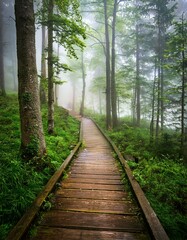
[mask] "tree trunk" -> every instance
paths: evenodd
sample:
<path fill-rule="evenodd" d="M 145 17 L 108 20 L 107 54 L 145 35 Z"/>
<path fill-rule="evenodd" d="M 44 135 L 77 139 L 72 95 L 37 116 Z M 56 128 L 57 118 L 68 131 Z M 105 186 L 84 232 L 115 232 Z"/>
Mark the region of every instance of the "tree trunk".
<path fill-rule="evenodd" d="M 156 140 L 158 140 L 158 137 L 160 129 L 160 122 L 161 106 L 161 63 L 162 65 L 161 58 L 161 30 L 160 23 L 161 25 L 160 21 L 161 23 L 159 12 L 158 13 L 158 41 L 157 52 L 158 62 L 157 60 L 158 64 L 157 66 L 158 70 L 158 76 L 157 93 L 157 111 L 156 128 Z M 158 9 L 158 6 L 157 7 Z"/>
<path fill-rule="evenodd" d="M 72 111 L 75 112 L 75 105 L 76 91 L 76 84 L 74 80 L 72 81 L 73 93 L 72 106 Z"/>
<path fill-rule="evenodd" d="M 158 67 L 157 71 L 158 69 L 158 73 L 157 88 L 157 110 L 156 125 L 156 140 L 158 140 L 159 133 L 160 127 L 159 125 L 160 121 L 160 68 L 161 67 L 157 66 Z M 158 61 L 159 63 L 159 58 Z"/>
<path fill-rule="evenodd" d="M 131 100 L 131 113 L 132 121 L 133 125 L 136 125 L 136 121 L 137 123 L 136 118 L 136 102 L 137 96 L 136 98 L 137 93 L 136 88 L 136 82 L 133 87 L 133 91 L 132 96 L 133 96 Z"/>
<path fill-rule="evenodd" d="M 159 77 L 158 83 L 159 81 L 158 88 L 158 96 L 159 94 L 158 102 L 159 111 L 160 126 L 160 130 L 162 134 L 164 127 L 164 66 L 164 57 L 165 43 L 165 39 L 166 25 L 167 23 L 163 21 L 163 18 L 164 12 L 162 12 L 162 8 L 160 4 L 157 1 L 157 5 L 158 17 L 157 15 L 158 21 L 158 72 L 159 70 L 158 79 Z M 158 130 L 159 126 L 157 129 Z M 158 131 L 157 134 L 158 136 Z"/>
<path fill-rule="evenodd" d="M 54 85 L 54 103 L 57 107 L 58 106 L 58 102 L 59 92 L 59 85 L 60 84 L 56 83 Z M 59 60 L 60 58 L 60 45 L 58 42 L 57 49 L 57 56 Z M 60 74 L 59 72 L 57 77 L 59 78 L 59 74 Z"/>
<path fill-rule="evenodd" d="M 14 38 L 15 42 L 14 41 L 15 45 L 13 45 L 11 46 L 12 50 L 12 66 L 13 70 L 12 72 L 12 76 L 14 83 L 13 91 L 16 92 L 18 91 L 18 87 L 17 74 L 17 60 L 16 53 L 17 55 L 16 51 L 16 37 Z"/>
<path fill-rule="evenodd" d="M 152 111 L 151 116 L 152 114 L 151 118 L 150 129 L 150 143 L 153 143 L 154 135 L 154 131 L 155 125 L 154 127 L 155 117 L 155 99 L 156 93 L 155 95 L 156 83 L 156 76 L 157 78 L 156 73 L 157 68 L 156 64 L 156 60 L 155 59 L 155 64 L 154 79 L 153 85 L 152 100 Z"/>
<path fill-rule="evenodd" d="M 33 0 L 21 1 L 23 0 L 16 0 L 15 3 L 16 27 L 17 35 L 17 46 L 18 68 L 18 87 L 19 107 L 20 111 L 21 131 L 21 146 L 20 150 L 22 158 L 26 159 L 30 159 L 36 156 L 42 157 L 46 151 L 46 147 L 45 142 L 43 131 L 42 120 L 40 110 L 39 88 L 38 83 L 36 66 L 35 35 L 34 10 L 33 12 Z"/>
<path fill-rule="evenodd" d="M 102 114 L 102 94 L 101 89 L 98 90 L 99 100 L 99 112 L 101 116 Z"/>
<path fill-rule="evenodd" d="M 1 0 L 0 3 L 0 95 L 6 95 L 5 89 L 4 74 L 4 59 L 3 44 L 4 44 L 3 39 L 3 1 Z"/>
<path fill-rule="evenodd" d="M 13 85 L 13 89 L 11 89 L 15 92 L 18 92 L 18 87 L 17 70 L 17 57 L 16 40 L 16 34 L 15 21 L 12 19 L 8 20 L 11 22 L 9 26 L 9 31 L 11 32 L 10 39 L 11 37 L 10 43 L 12 66 L 12 73 Z M 8 16 L 14 16 L 14 0 L 10 0 L 9 6 L 10 10 L 9 14 L 11 14 Z"/>
<path fill-rule="evenodd" d="M 116 87 L 115 70 L 115 63 L 116 59 L 115 48 L 116 27 L 116 22 L 117 4 L 117 0 L 114 0 L 113 18 L 112 27 L 112 52 L 111 61 L 112 59 L 111 66 L 111 97 L 112 115 L 112 124 L 114 128 L 117 127 L 118 123 L 117 114 L 117 100 Z"/>
<path fill-rule="evenodd" d="M 81 56 L 82 60 L 81 58 L 81 63 L 82 67 L 81 65 L 82 73 L 83 87 L 82 94 L 82 98 L 80 110 L 80 115 L 83 116 L 84 116 L 84 107 L 85 97 L 86 83 L 85 74 L 84 63 L 83 59 L 84 61 L 83 56 L 83 52 L 82 52 Z"/>
<path fill-rule="evenodd" d="M 163 52 L 161 52 L 161 63 L 160 61 L 161 69 L 161 73 L 160 78 L 161 76 L 160 84 L 161 82 L 160 91 L 160 109 L 161 115 L 160 113 L 161 117 L 160 115 L 161 123 L 161 132 L 163 132 L 164 126 L 164 74 L 163 63 L 164 65 L 163 60 Z"/>
<path fill-rule="evenodd" d="M 49 0 L 48 11 L 48 133 L 51 134 L 54 132 L 54 92 L 53 75 L 53 19 L 52 21 L 53 14 L 54 0 Z"/>
<path fill-rule="evenodd" d="M 139 50 L 140 52 L 139 39 L 139 26 L 137 22 L 136 27 L 136 125 L 139 126 L 140 126 L 140 57 Z"/>
<path fill-rule="evenodd" d="M 41 72 L 40 89 L 40 97 L 41 103 L 45 103 L 47 102 L 45 89 L 44 87 L 45 81 L 47 81 L 46 64 L 46 44 L 47 46 L 46 41 L 46 28 L 43 24 L 42 27 L 42 48 L 41 65 Z M 42 20 L 44 20 L 44 15 L 43 13 Z M 44 0 L 43 1 L 43 7 L 44 5 Z"/>
<path fill-rule="evenodd" d="M 186 134 L 187 134 L 185 127 L 185 104 L 186 106 L 185 97 L 186 99 L 185 92 L 187 84 L 187 72 L 185 50 L 185 45 L 184 28 L 184 16 L 182 13 L 182 37 L 183 41 L 182 44 L 182 85 L 181 102 L 181 147 L 182 153 L 185 160 L 187 158 L 186 153 L 187 155 L 187 151 L 185 150 L 187 143 L 187 138 Z M 186 140 L 186 144 L 185 142 Z"/>
<path fill-rule="evenodd" d="M 104 4 L 104 8 L 105 24 L 105 33 L 106 51 L 106 125 L 107 129 L 110 129 L 111 127 L 111 85 L 110 68 L 110 50 L 109 33 L 108 24 L 107 7 L 107 0 L 103 0 Z"/>

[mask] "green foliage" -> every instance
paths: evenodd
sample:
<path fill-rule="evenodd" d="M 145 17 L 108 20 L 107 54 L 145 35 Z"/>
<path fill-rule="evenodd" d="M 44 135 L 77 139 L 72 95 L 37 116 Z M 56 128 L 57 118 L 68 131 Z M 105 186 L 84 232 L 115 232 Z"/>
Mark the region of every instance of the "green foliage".
<path fill-rule="evenodd" d="M 0 153 L 1 157 L 0 174 L 0 221 L 0 239 L 5 239 L 8 232 L 11 228 L 19 219 L 32 202 L 53 173 L 59 167 L 69 154 L 78 141 L 79 133 L 79 122 L 68 115 L 68 112 L 62 108 L 58 107 L 55 108 L 55 133 L 51 137 L 47 132 L 47 107 L 42 105 L 42 112 L 47 148 L 47 154 L 42 159 L 38 158 L 31 159 L 31 162 L 24 162 L 19 156 L 20 141 L 19 116 L 18 103 L 16 95 L 7 95 L 7 97 L 0 97 Z M 31 147 L 30 145 L 30 150 L 33 150 L 35 146 L 35 141 Z M 46 208 L 50 208 L 50 204 L 46 202 Z"/>
<path fill-rule="evenodd" d="M 176 70 L 173 72 L 181 75 L 184 70 L 183 67 L 187 67 L 186 66 L 187 61 L 186 55 L 187 51 L 187 21 L 184 21 L 183 17 L 181 20 L 177 22 L 176 20 L 173 24 L 173 26 L 174 30 L 168 36 L 167 46 L 167 50 L 165 52 L 165 57 L 168 61 L 168 62 L 165 66 L 165 68 L 174 69 Z M 182 52 L 185 52 L 184 56 L 184 60 L 183 57 Z M 183 60 L 185 65 L 185 66 L 183 66 Z"/>
<path fill-rule="evenodd" d="M 53 64 L 53 70 L 57 78 L 61 71 L 67 72 L 65 71 L 72 71 L 72 69 L 66 64 L 60 63 L 60 60 L 58 56 L 53 55 L 53 62 L 52 60 Z"/>
<path fill-rule="evenodd" d="M 123 154 L 127 154 L 131 155 L 135 157 L 142 158 L 149 158 L 150 156 L 149 152 L 147 150 L 149 147 L 149 130 L 146 128 L 142 129 L 137 127 L 132 127 L 123 123 L 119 131 L 111 131 L 108 133 L 111 138 L 112 138 Z"/>
<path fill-rule="evenodd" d="M 64 1 L 56 0 L 54 1 L 55 5 L 55 9 L 54 13 L 51 18 L 52 19 L 48 19 L 48 0 L 46 0 L 43 5 L 40 9 L 37 14 L 38 23 L 39 23 L 46 26 L 48 25 L 48 21 L 53 21 L 53 31 L 55 32 L 55 36 L 54 40 L 62 46 L 64 47 L 67 52 L 68 56 L 71 57 L 77 58 L 77 55 L 75 50 L 75 46 L 80 47 L 78 48 L 83 49 L 85 46 L 83 40 L 86 38 L 85 29 L 82 22 L 82 18 L 79 12 L 79 1 L 75 0 L 68 0 Z"/>
<path fill-rule="evenodd" d="M 186 203 L 185 201 L 187 193 L 187 169 L 181 164 L 173 160 L 164 157 L 160 159 L 153 158 L 149 160 L 144 160 L 137 164 L 136 163 L 136 168 L 133 172 L 134 176 L 138 181 L 145 192 L 152 206 L 156 212 L 164 227 L 171 239 L 186 239 L 187 235 L 186 233 L 187 223 L 187 217 L 185 214 Z"/>

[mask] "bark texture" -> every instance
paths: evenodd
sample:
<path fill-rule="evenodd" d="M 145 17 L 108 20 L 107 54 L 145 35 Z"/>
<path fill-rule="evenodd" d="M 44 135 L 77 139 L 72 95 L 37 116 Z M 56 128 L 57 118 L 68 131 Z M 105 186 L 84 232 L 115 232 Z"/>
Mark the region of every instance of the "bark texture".
<path fill-rule="evenodd" d="M 80 110 L 80 115 L 83 116 L 84 116 L 84 108 L 85 98 L 86 84 L 86 77 L 85 73 L 84 60 L 83 52 L 82 51 L 81 59 L 82 63 L 81 61 L 82 76 L 83 85 L 82 94 L 82 98 Z"/>
<path fill-rule="evenodd" d="M 53 75 L 53 23 L 52 19 L 53 13 L 53 4 L 54 6 L 53 0 L 51 0 L 49 1 L 48 12 L 48 132 L 49 134 L 53 134 L 54 130 L 54 92 Z"/>
<path fill-rule="evenodd" d="M 35 25 L 34 21 L 33 0 L 29 0 L 25 1 L 21 0 L 16 0 L 15 3 L 16 27 L 17 37 L 17 46 L 18 68 L 18 87 L 19 107 L 20 111 L 21 131 L 21 154 L 23 158 L 28 159 L 32 158 L 35 156 L 42 156 L 46 151 L 45 139 L 44 138 L 40 107 L 39 91 L 36 64 L 35 37 Z"/>
<path fill-rule="evenodd" d="M 4 60 L 3 43 L 4 45 L 3 40 L 3 1 L 0 1 L 0 95 L 6 95 L 5 91 L 4 74 Z"/>
<path fill-rule="evenodd" d="M 112 115 L 112 122 L 113 128 L 116 128 L 118 124 L 117 113 L 117 101 L 116 84 L 115 72 L 116 64 L 115 66 L 116 60 L 115 42 L 116 36 L 116 21 L 117 9 L 118 5 L 117 0 L 115 0 L 114 3 L 113 15 L 112 28 L 112 48 L 111 65 L 111 97 Z"/>
<path fill-rule="evenodd" d="M 107 8 L 107 1 L 105 0 L 103 1 L 104 5 L 104 9 L 105 23 L 105 33 L 106 51 L 106 125 L 107 129 L 110 129 L 111 127 L 111 84 L 110 61 L 110 47 L 108 23 Z"/>
<path fill-rule="evenodd" d="M 47 102 L 45 89 L 44 88 L 44 84 L 46 80 L 47 82 L 46 66 L 46 28 L 43 24 L 42 29 L 42 48 L 41 65 L 41 73 L 40 90 L 40 97 L 41 103 L 45 103 Z"/>

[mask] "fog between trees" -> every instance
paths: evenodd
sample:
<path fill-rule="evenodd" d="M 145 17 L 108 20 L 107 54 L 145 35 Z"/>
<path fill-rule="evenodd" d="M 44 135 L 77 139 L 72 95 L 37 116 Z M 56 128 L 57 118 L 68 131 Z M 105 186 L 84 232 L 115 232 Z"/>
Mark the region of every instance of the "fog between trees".
<path fill-rule="evenodd" d="M 67 58 L 67 50 L 58 43 L 53 42 L 53 53 L 59 56 L 60 62 L 69 66 L 74 71 L 63 71 L 58 74 L 60 80 L 65 82 L 61 85 L 55 84 L 54 88 L 55 94 L 54 98 L 57 104 L 79 112 L 82 99 L 82 82 L 83 74 L 82 69 L 84 69 L 86 84 L 85 107 L 99 113 L 106 114 L 106 123 L 108 128 L 117 126 L 117 118 L 127 115 L 131 116 L 133 122 L 137 125 L 141 125 L 141 118 L 150 121 L 151 134 L 155 139 L 166 126 L 182 133 L 181 143 L 185 141 L 186 121 L 186 83 L 187 75 L 186 64 L 187 44 L 186 40 L 187 16 L 187 2 L 182 0 L 174 1 L 165 0 L 161 1 L 146 0 L 142 1 L 101 1 L 91 2 L 84 0 L 80 0 L 80 12 L 82 16 L 82 21 L 86 28 L 86 34 L 87 38 L 85 41 L 84 53 L 81 58 L 81 52 L 77 46 L 76 51 L 78 59 Z M 1 13 L 0 17 L 1 25 L 1 37 L 0 42 L 1 48 L 1 91 L 11 92 L 17 90 L 17 68 L 15 22 L 14 9 L 14 0 L 7 1 L 1 1 Z M 36 42 L 37 64 L 38 75 L 41 75 L 42 33 L 42 28 L 36 17 Z M 35 12 L 38 13 L 42 5 L 42 1 L 35 1 Z M 58 9 L 54 9 L 55 14 Z"/>

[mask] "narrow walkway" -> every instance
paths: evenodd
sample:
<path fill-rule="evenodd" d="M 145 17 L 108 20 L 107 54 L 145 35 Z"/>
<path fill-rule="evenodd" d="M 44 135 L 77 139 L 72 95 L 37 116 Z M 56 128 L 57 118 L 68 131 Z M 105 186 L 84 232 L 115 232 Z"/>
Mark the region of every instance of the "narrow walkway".
<path fill-rule="evenodd" d="M 61 183 L 61 188 L 57 191 L 53 200 L 53 206 L 50 211 L 45 212 L 38 227 L 37 235 L 31 239 L 50 240 L 58 240 L 62 239 L 67 240 L 117 240 L 124 239 L 128 240 L 139 239 L 149 239 L 144 226 L 142 222 L 139 218 L 138 209 L 130 200 L 125 191 L 121 179 L 119 170 L 111 152 L 111 147 L 91 120 L 83 119 L 83 129 L 84 149 L 80 151 L 70 170 L 69 177 Z"/>

